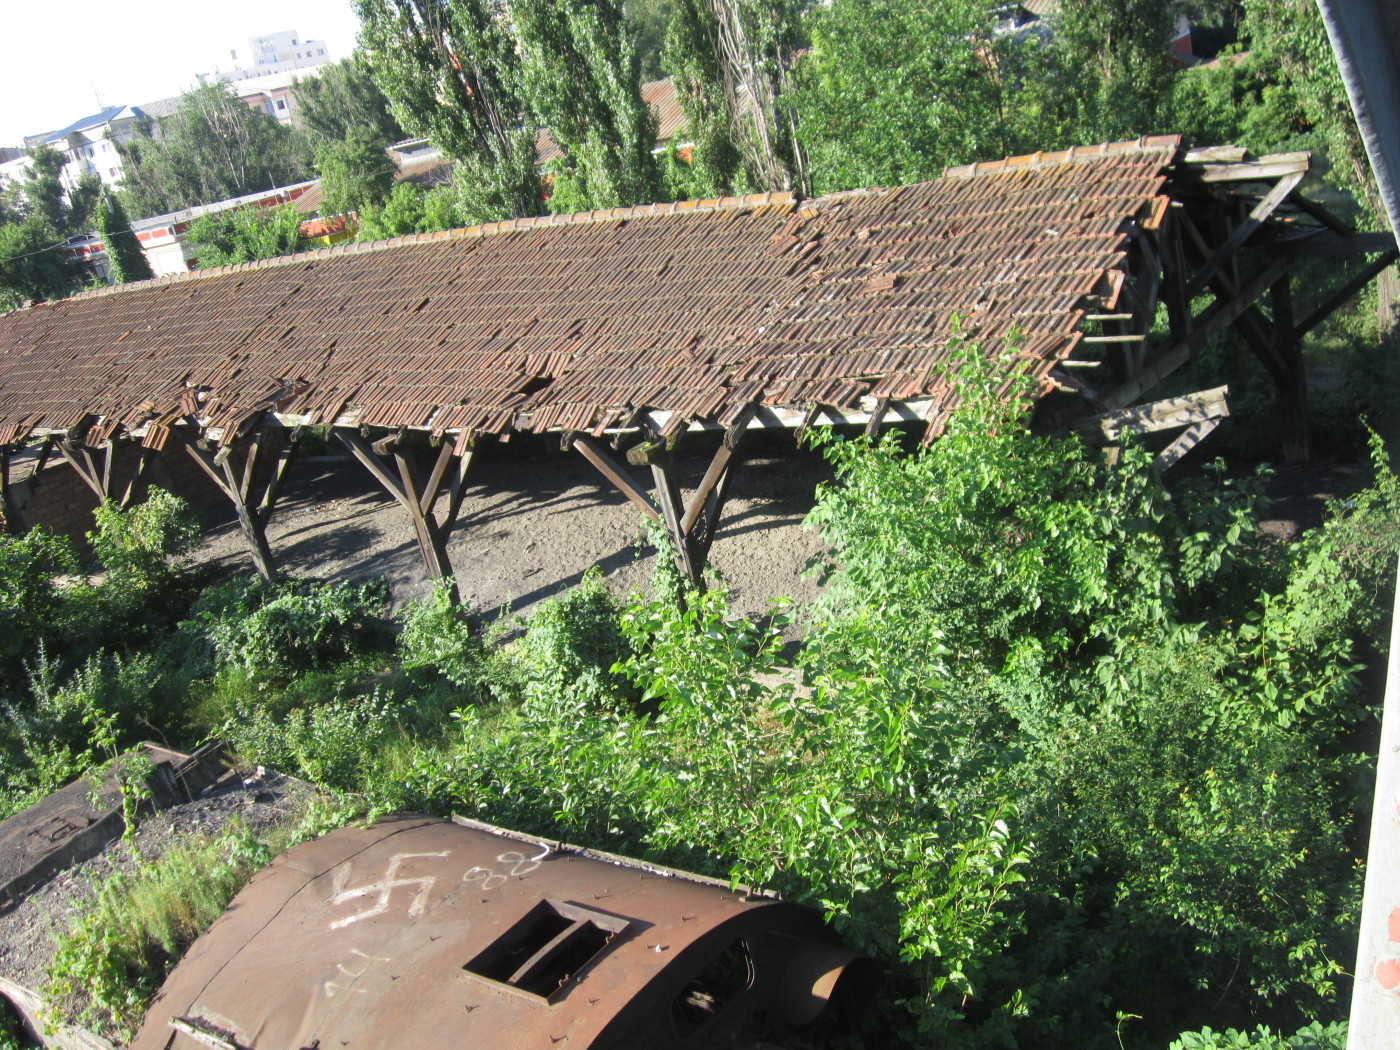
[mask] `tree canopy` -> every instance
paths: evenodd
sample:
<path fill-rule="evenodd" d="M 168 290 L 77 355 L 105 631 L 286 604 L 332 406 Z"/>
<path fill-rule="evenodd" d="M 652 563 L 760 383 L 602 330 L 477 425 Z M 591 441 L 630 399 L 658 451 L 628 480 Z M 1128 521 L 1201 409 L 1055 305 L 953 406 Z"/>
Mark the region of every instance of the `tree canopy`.
<path fill-rule="evenodd" d="M 122 190 L 129 213 L 144 217 L 225 200 L 304 180 L 311 171 L 311 156 L 302 136 L 230 94 L 223 84 L 207 82 L 182 95 L 177 111 L 158 125 L 145 123 L 129 141 L 117 144 L 124 163 Z"/>
<path fill-rule="evenodd" d="M 488 219 L 534 215 L 544 210 L 541 186 L 535 170 L 535 127 L 521 89 L 520 58 L 497 5 L 489 0 L 356 0 L 355 7 L 361 21 L 360 43 L 395 118 L 409 134 L 426 136 L 460 164 L 459 181 L 475 216 Z"/>

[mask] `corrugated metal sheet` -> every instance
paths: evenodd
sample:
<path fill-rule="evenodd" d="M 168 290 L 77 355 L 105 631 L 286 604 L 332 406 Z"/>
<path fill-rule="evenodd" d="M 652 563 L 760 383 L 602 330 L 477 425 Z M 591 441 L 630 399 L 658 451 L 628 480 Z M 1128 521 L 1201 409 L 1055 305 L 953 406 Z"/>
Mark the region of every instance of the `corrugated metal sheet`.
<path fill-rule="evenodd" d="M 386 1048 L 614 1047 L 629 1050 L 689 1046 L 784 1045 L 823 1011 L 855 956 L 837 946 L 816 913 L 790 904 L 730 891 L 729 886 L 606 856 L 528 841 L 486 827 L 405 815 L 365 827 L 347 827 L 290 851 L 255 877 L 171 974 L 152 1005 L 131 1050 L 181 1050 L 210 1045 L 265 1050 L 307 1047 Z"/>
<path fill-rule="evenodd" d="M 92 416 L 129 426 L 168 422 L 193 411 L 211 425 L 225 425 L 269 408 L 329 424 L 349 410 L 360 424 L 500 432 L 514 427 L 590 429 L 643 408 L 671 411 L 674 428 L 753 400 L 775 405 L 852 407 L 861 397 L 943 397 L 939 375 L 955 325 L 996 355 L 1014 338 L 1030 371 L 1041 376 L 1073 347 L 1083 297 L 1110 286 L 1123 268 L 1124 224 L 1160 210 L 1164 170 L 1178 151 L 1174 136 L 1040 155 L 959 169 L 934 182 L 888 190 L 855 191 L 802 202 L 777 194 L 518 220 L 465 230 L 361 244 L 89 293 L 0 317 L 0 435 L 14 437 L 34 427 L 67 429 Z"/>

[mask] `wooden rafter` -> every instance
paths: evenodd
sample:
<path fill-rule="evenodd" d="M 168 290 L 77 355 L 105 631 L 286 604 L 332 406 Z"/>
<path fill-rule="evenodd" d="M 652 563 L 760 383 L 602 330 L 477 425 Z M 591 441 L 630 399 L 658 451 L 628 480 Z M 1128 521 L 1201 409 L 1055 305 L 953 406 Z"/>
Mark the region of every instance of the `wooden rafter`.
<path fill-rule="evenodd" d="M 475 453 L 469 448 L 458 455 L 453 436 L 444 436 L 433 466 L 425 478 L 421 473 L 407 431 L 402 429 L 370 445 L 356 430 L 335 427 L 335 435 L 410 516 L 428 578 L 450 580 L 449 594 L 454 603 L 459 598 L 447 545 L 465 495 L 466 478 Z M 444 492 L 444 482 L 448 498 L 440 516 L 436 510 Z"/>
<path fill-rule="evenodd" d="M 181 427 L 172 429 L 190 456 L 234 506 L 240 526 L 256 569 L 264 579 L 271 580 L 276 575 L 275 563 L 266 534 L 266 527 L 275 509 L 300 440 L 300 428 L 287 433 L 281 427 L 258 425 L 248 430 L 243 437 L 219 448 L 212 448 L 207 440 L 200 441 L 194 428 Z"/>
<path fill-rule="evenodd" d="M 1226 239 L 1196 273 L 1187 288 L 1186 296 L 1190 299 L 1208 287 L 1211 278 L 1234 259 L 1239 250 L 1248 239 L 1293 192 L 1306 175 L 1306 169 L 1285 175 L 1277 183 L 1250 211 L 1245 219 L 1237 225 Z"/>

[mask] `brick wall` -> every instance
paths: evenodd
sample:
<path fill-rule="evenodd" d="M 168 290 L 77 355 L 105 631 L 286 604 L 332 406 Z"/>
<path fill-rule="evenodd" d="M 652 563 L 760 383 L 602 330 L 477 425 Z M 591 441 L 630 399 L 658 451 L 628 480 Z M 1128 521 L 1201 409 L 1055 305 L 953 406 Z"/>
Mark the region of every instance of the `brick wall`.
<path fill-rule="evenodd" d="M 55 452 L 43 470 L 11 481 L 11 509 L 16 520 L 8 525 L 12 532 L 21 532 L 39 526 L 81 542 L 94 525 L 93 512 L 98 504 L 97 497 L 69 464 Z M 201 510 L 223 505 L 227 499 L 183 449 L 172 443 L 171 447 L 155 456 L 148 466 L 135 498 L 138 503 L 149 485 L 159 486 L 179 495 Z M 120 497 L 135 467 L 140 452 L 134 444 L 123 442 L 119 447 L 114 473 L 116 496 Z M 25 464 L 15 463 L 23 471 Z"/>

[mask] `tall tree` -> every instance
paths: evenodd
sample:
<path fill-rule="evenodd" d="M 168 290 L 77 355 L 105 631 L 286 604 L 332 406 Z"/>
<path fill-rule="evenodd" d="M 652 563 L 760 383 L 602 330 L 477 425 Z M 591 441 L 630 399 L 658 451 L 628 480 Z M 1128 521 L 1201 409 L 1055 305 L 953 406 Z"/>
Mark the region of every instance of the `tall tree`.
<path fill-rule="evenodd" d="M 124 161 L 123 191 L 130 211 L 145 217 L 228 199 L 303 180 L 309 173 L 312 162 L 304 142 L 294 131 L 231 95 L 223 84 L 202 84 L 183 96 L 176 112 L 157 128 L 145 124 L 128 142 L 117 144 Z"/>
<path fill-rule="evenodd" d="M 804 195 L 809 192 L 808 166 L 798 132 L 799 123 L 793 67 L 802 37 L 802 14 L 806 7 L 802 0 L 706 0 L 714 17 L 716 46 L 715 60 L 735 132 L 735 142 L 743 156 L 749 179 L 757 188 L 768 191 L 792 190 Z"/>
<path fill-rule="evenodd" d="M 691 187 L 695 195 L 711 197 L 732 194 L 747 186 L 742 156 L 735 143 L 735 118 L 719 67 L 719 25 L 709 0 L 676 0 L 665 40 L 662 61 L 674 84 L 686 121 L 692 146 L 690 160 Z"/>
<path fill-rule="evenodd" d="M 803 138 L 810 149 L 817 191 L 904 183 L 937 177 L 945 166 L 1009 153 L 1018 142 L 1017 124 L 1037 89 L 1022 75 L 1025 62 L 1044 55 L 1041 42 L 997 34 L 993 0 L 949 0 L 935 5 L 903 0 L 835 0 L 812 20 L 812 51 L 803 59 L 800 99 Z"/>
<path fill-rule="evenodd" d="M 1053 35 L 1053 74 L 1043 88 L 1074 139 L 1084 142 L 1122 138 L 1163 131 L 1162 122 L 1168 111 L 1173 71 L 1166 60 L 1167 46 L 1186 7 L 1185 0 L 1061 0 L 1048 19 Z"/>
<path fill-rule="evenodd" d="M 567 157 L 583 199 L 596 209 L 651 203 L 660 197 L 660 170 L 652 151 L 656 133 L 655 116 L 640 95 L 640 67 L 633 31 L 624 18 L 622 0 L 513 0 L 509 8 L 521 54 L 525 88 L 531 105 Z"/>
<path fill-rule="evenodd" d="M 0 312 L 16 309 L 29 300 L 46 300 L 60 298 L 69 293 L 78 283 L 78 276 L 66 260 L 61 249 L 63 238 L 40 215 L 31 215 L 19 221 L 0 225 Z"/>
<path fill-rule="evenodd" d="M 114 194 L 103 192 L 94 213 L 95 225 L 102 239 L 108 262 L 109 276 L 114 284 L 151 279 L 154 275 L 118 196 Z"/>
<path fill-rule="evenodd" d="M 537 215 L 544 209 L 541 187 L 535 168 L 535 131 L 521 87 L 520 59 L 494 0 L 354 0 L 361 23 L 360 43 L 365 52 L 375 81 L 389 101 L 391 112 L 407 133 L 428 136 L 443 152 L 459 161 L 459 189 L 473 221 Z"/>
<path fill-rule="evenodd" d="M 295 253 L 305 248 L 306 242 L 300 231 L 302 217 L 290 203 L 276 208 L 241 207 L 219 213 L 199 215 L 189 226 L 188 237 L 195 250 L 200 269 L 236 264 Z"/>
<path fill-rule="evenodd" d="M 394 164 L 369 130 L 361 127 L 350 128 L 344 141 L 325 141 L 317 149 L 317 170 L 321 180 L 321 191 L 323 196 L 322 215 L 334 215 L 360 211 L 367 206 L 382 204 L 394 186 Z"/>
<path fill-rule="evenodd" d="M 405 132 L 391 111 L 389 101 L 374 81 L 367 57 L 358 51 L 341 61 L 321 67 L 320 75 L 299 80 L 293 87 L 297 122 L 318 145 L 323 142 L 345 142 L 355 130 L 363 132 L 376 146 L 387 146 L 404 138 Z"/>
<path fill-rule="evenodd" d="M 89 174 L 81 175 L 73 189 L 65 189 L 60 173 L 68 161 L 63 154 L 50 146 L 42 144 L 28 151 L 30 163 L 26 168 L 19 192 L 24 200 L 26 214 L 38 215 L 60 234 L 71 235 L 85 231 L 102 184 L 96 175 Z"/>
<path fill-rule="evenodd" d="M 66 158 L 51 147 L 43 145 L 29 151 L 30 163 L 23 178 L 8 188 L 0 205 L 0 310 L 16 309 L 26 301 L 62 298 L 82 283 L 89 272 L 69 262 L 63 253 L 63 242 L 85 228 L 99 184 L 93 176 L 83 176 L 72 191 L 65 191 L 61 176 Z"/>

